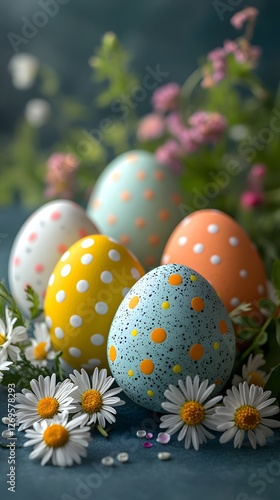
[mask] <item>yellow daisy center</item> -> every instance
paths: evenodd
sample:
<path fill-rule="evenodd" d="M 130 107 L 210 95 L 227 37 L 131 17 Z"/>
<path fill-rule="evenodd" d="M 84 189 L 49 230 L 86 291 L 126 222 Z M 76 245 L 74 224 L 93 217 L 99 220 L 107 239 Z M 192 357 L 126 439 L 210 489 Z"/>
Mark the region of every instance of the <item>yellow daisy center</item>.
<path fill-rule="evenodd" d="M 51 418 L 56 414 L 59 407 L 59 403 L 58 402 L 55 398 L 51 397 L 46 397 L 41 399 L 38 403 L 37 408 L 38 413 L 40 417 L 46 419 Z"/>
<path fill-rule="evenodd" d="M 6 336 L 2 333 L 0 333 L 0 345 L 3 345 L 6 341 Z"/>
<path fill-rule="evenodd" d="M 91 389 L 84 392 L 81 399 L 82 409 L 85 413 L 90 413 L 90 414 L 98 412 L 101 408 L 103 403 L 102 396 L 99 391 Z"/>
<path fill-rule="evenodd" d="M 59 424 L 52 424 L 44 431 L 43 438 L 47 446 L 53 448 L 62 447 L 68 442 L 69 438 L 69 433 L 65 427 Z"/>
<path fill-rule="evenodd" d="M 248 383 L 250 384 L 248 385 L 252 385 L 252 384 L 256 385 L 260 387 L 264 387 L 264 380 L 262 376 L 256 371 L 254 371 L 249 373 L 250 378 Z"/>
<path fill-rule="evenodd" d="M 46 347 L 46 342 L 39 342 L 34 349 L 34 356 L 36 360 L 43 360 L 46 358 L 47 354 L 45 347 Z"/>
<path fill-rule="evenodd" d="M 242 429 L 246 431 L 253 430 L 260 424 L 261 420 L 260 412 L 254 407 L 249 405 L 244 405 L 240 407 L 239 407 L 235 412 L 234 418 L 235 424 L 239 429 Z"/>
<path fill-rule="evenodd" d="M 205 414 L 204 408 L 200 403 L 193 401 L 189 401 L 184 404 L 181 408 L 180 415 L 185 424 L 194 426 L 199 424 L 204 420 Z"/>

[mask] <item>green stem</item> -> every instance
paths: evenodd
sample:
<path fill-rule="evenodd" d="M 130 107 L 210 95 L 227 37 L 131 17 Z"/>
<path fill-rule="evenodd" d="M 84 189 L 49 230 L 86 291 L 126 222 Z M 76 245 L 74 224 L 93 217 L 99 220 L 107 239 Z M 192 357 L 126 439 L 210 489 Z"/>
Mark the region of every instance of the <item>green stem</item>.
<path fill-rule="evenodd" d="M 184 83 L 181 88 L 181 100 L 183 105 L 184 101 L 189 101 L 192 93 L 195 88 L 199 82 L 202 78 L 203 74 L 202 75 L 202 70 L 201 68 L 197 68 L 187 79 Z"/>
<path fill-rule="evenodd" d="M 267 319 L 263 325 L 260 331 L 250 346 L 244 351 L 240 357 L 239 364 L 241 364 L 257 346 L 258 344 L 258 342 L 261 337 L 266 330 L 269 325 L 274 318 L 275 312 L 273 315 L 268 318 Z"/>
<path fill-rule="evenodd" d="M 96 427 L 101 434 L 105 437 L 108 438 L 108 433 L 104 430 L 106 429 L 103 429 L 99 424 L 97 425 L 96 426 Z"/>

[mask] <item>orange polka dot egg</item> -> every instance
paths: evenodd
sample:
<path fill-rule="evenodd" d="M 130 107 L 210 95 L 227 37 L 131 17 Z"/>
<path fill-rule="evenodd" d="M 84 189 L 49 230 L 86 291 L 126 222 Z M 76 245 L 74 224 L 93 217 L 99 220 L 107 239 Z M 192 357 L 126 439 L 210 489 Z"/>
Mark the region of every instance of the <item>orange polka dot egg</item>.
<path fill-rule="evenodd" d="M 193 213 L 180 222 L 171 235 L 163 252 L 162 263 L 179 263 L 191 267 L 200 273 L 210 282 L 222 299 L 229 312 L 243 302 L 250 303 L 256 308 L 258 300 L 267 295 L 266 276 L 264 266 L 254 244 L 244 230 L 236 221 L 226 214 L 220 211 L 212 209 L 204 209 Z"/>
<path fill-rule="evenodd" d="M 37 292 L 42 308 L 50 274 L 59 259 L 72 244 L 86 235 L 99 232 L 96 226 L 88 217 L 84 209 L 72 201 L 66 200 L 56 200 L 45 204 L 34 212 L 25 222 L 18 233 L 13 243 L 9 260 L 9 283 L 11 291 L 13 295 L 23 312 L 28 316 L 30 304 L 26 299 L 25 289 L 28 284 Z"/>
<path fill-rule="evenodd" d="M 88 204 L 87 213 L 97 224 L 101 232 L 116 239 L 132 251 L 139 259 L 146 270 L 151 269 L 160 264 L 160 259 L 165 245 L 171 233 L 182 218 L 180 211 L 178 207 L 182 200 L 178 179 L 172 173 L 169 168 L 157 162 L 154 155 L 145 151 L 135 150 L 123 154 L 113 160 L 102 173 L 96 183 Z"/>
<path fill-rule="evenodd" d="M 50 332 L 52 345 L 57 350 L 62 351 L 63 364 L 66 371 L 83 368 L 90 372 L 96 367 L 101 368 L 108 368 L 106 347 L 108 334 L 113 318 L 118 307 L 129 290 L 144 273 L 144 270 L 134 255 L 127 250 L 124 246 L 104 235 L 95 234 L 80 239 L 65 252 L 56 265 L 50 277 L 44 305 L 46 323 Z"/>
<path fill-rule="evenodd" d="M 169 384 L 177 385 L 178 379 L 183 379 L 189 374 L 192 378 L 197 374 L 203 379 L 207 379 L 216 384 L 215 394 L 219 392 L 230 377 L 235 357 L 235 339 L 231 322 L 224 305 L 209 282 L 198 273 L 190 268 L 177 264 L 169 264 L 155 268 L 142 277 L 131 289 L 121 303 L 113 320 L 108 339 L 108 358 L 111 371 L 118 384 L 131 399 L 145 408 L 156 411 L 162 411 L 161 403 L 165 400 L 164 393 Z"/>

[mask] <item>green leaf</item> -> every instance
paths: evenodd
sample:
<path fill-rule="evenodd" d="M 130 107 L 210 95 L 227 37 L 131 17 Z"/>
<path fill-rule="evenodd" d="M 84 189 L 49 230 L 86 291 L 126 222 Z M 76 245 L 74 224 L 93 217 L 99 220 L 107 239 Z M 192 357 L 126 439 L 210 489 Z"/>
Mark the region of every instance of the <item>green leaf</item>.
<path fill-rule="evenodd" d="M 42 314 L 43 310 L 40 306 L 40 303 L 38 295 L 33 288 L 29 285 L 28 284 L 25 290 L 26 296 L 27 301 L 31 302 L 31 305 L 29 309 L 31 314 L 31 318 L 32 320 L 36 318 Z"/>
<path fill-rule="evenodd" d="M 263 333 L 259 336 L 258 341 L 258 345 L 262 345 L 266 344 L 267 340 L 268 340 L 268 336 L 267 332 L 261 332 Z"/>
<path fill-rule="evenodd" d="M 265 310 L 269 316 L 273 315 L 276 311 L 277 309 L 277 305 L 272 301 L 268 298 L 262 298 L 259 302 L 259 308 Z"/>
<path fill-rule="evenodd" d="M 254 336 L 254 332 L 252 330 L 248 330 L 244 329 L 237 333 L 237 337 L 243 340 L 250 340 Z"/>
<path fill-rule="evenodd" d="M 4 304 L 8 306 L 8 307 L 12 313 L 13 317 L 17 318 L 16 326 L 26 326 L 26 321 L 21 312 L 16 302 L 13 297 L 7 289 L 3 280 L 1 283 L 0 281 L 0 298 L 3 302 L 2 307 L 2 309 Z"/>
<path fill-rule="evenodd" d="M 276 332 L 275 331 L 276 337 L 276 339 L 279 346 L 280 346 L 280 321 L 276 321 L 278 322 L 275 322 Z"/>
<path fill-rule="evenodd" d="M 276 292 L 280 300 L 280 261 L 278 260 L 274 262 L 272 270 L 272 282 L 274 286 Z"/>
<path fill-rule="evenodd" d="M 280 364 L 278 364 L 274 370 L 272 372 L 264 388 L 264 390 L 269 390 L 272 392 L 272 396 L 277 398 L 279 404 L 280 402 Z"/>

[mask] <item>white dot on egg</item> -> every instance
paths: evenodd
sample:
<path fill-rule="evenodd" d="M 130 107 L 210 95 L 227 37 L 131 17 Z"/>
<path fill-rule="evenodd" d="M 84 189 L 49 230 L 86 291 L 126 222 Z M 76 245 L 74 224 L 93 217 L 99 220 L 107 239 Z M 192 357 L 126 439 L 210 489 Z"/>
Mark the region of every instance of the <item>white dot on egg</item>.
<path fill-rule="evenodd" d="M 163 264 L 167 264 L 169 262 L 170 256 L 167 254 L 165 254 L 162 259 Z"/>
<path fill-rule="evenodd" d="M 60 327 L 56 327 L 54 331 L 55 335 L 57 339 L 63 339 L 64 337 L 64 332 Z"/>
<path fill-rule="evenodd" d="M 69 348 L 69 354 L 73 357 L 77 357 L 77 358 L 81 356 L 81 354 L 82 354 L 80 349 L 74 347 L 70 347 L 72 348 Z"/>
<path fill-rule="evenodd" d="M 265 290 L 264 291 L 264 286 L 262 285 L 258 285 L 258 292 L 260 295 L 263 294 Z"/>
<path fill-rule="evenodd" d="M 140 272 L 137 270 L 139 269 L 133 268 L 132 267 L 130 271 L 132 276 L 135 279 L 139 279 L 140 277 Z"/>
<path fill-rule="evenodd" d="M 83 293 L 87 291 L 89 287 L 89 285 L 88 281 L 84 280 L 81 280 L 77 282 L 76 287 L 77 291 L 81 293 Z"/>
<path fill-rule="evenodd" d="M 100 365 L 101 364 L 101 360 L 96 358 L 92 358 L 88 360 L 88 364 L 92 367 L 96 367 Z"/>
<path fill-rule="evenodd" d="M 89 248 L 94 245 L 95 242 L 94 241 L 92 238 L 88 238 L 83 241 L 82 240 L 81 247 L 84 248 Z"/>
<path fill-rule="evenodd" d="M 93 256 L 90 254 L 84 254 L 81 258 L 81 262 L 83 265 L 87 265 L 91 263 L 93 260 Z"/>
<path fill-rule="evenodd" d="M 248 277 L 248 271 L 244 269 L 241 269 L 239 273 L 240 277 L 243 278 L 243 279 Z"/>
<path fill-rule="evenodd" d="M 106 303 L 102 302 L 97 302 L 95 306 L 95 310 L 98 314 L 103 315 L 107 313 L 108 311 L 108 305 Z"/>
<path fill-rule="evenodd" d="M 94 345 L 99 346 L 103 344 L 105 340 L 104 336 L 100 334 L 95 334 L 91 336 L 91 343 Z"/>
<path fill-rule="evenodd" d="M 218 255 L 213 255 L 210 257 L 210 261 L 213 265 L 217 265 L 221 263 L 221 257 Z"/>
<path fill-rule="evenodd" d="M 129 287 L 124 287 L 122 290 L 122 295 L 124 298 L 130 289 Z"/>
<path fill-rule="evenodd" d="M 59 303 L 63 302 L 65 300 L 66 296 L 66 294 L 64 290 L 59 290 L 56 294 L 56 301 Z"/>
<path fill-rule="evenodd" d="M 203 252 L 204 250 L 204 245 L 202 243 L 198 243 L 194 245 L 193 249 L 194 253 L 199 254 Z"/>
<path fill-rule="evenodd" d="M 61 270 L 61 276 L 64 277 L 68 276 L 69 275 L 71 271 L 71 267 L 70 264 L 67 264 L 63 266 Z"/>
<path fill-rule="evenodd" d="M 239 241 L 237 237 L 232 236 L 232 237 L 229 238 L 229 242 L 231 246 L 235 247 L 239 245 Z"/>
<path fill-rule="evenodd" d="M 48 328 L 51 328 L 52 326 L 52 319 L 48 316 L 45 317 L 45 322 Z"/>
<path fill-rule="evenodd" d="M 70 252 L 68 251 L 66 251 L 61 258 L 61 260 L 62 262 L 66 261 L 69 257 L 70 256 Z"/>
<path fill-rule="evenodd" d="M 82 318 L 78 315 L 72 315 L 70 318 L 70 322 L 71 326 L 76 328 L 80 327 L 83 323 L 83 322 Z"/>
<path fill-rule="evenodd" d="M 113 249 L 111 249 L 110 251 L 109 249 L 108 255 L 110 259 L 111 260 L 116 262 L 120 260 L 121 258 L 120 254 L 117 250 Z"/>
<path fill-rule="evenodd" d="M 103 271 L 100 276 L 101 281 L 104 283 L 108 284 L 112 282 L 113 278 L 113 276 L 111 272 L 107 271 Z"/>
<path fill-rule="evenodd" d="M 240 303 L 240 302 L 239 298 L 235 297 L 233 297 L 232 299 L 231 297 L 230 304 L 233 307 L 237 307 Z"/>
<path fill-rule="evenodd" d="M 208 225 L 207 229 L 208 233 L 213 234 L 214 234 L 218 233 L 219 229 L 219 226 L 216 224 L 212 224 Z"/>
<path fill-rule="evenodd" d="M 186 245 L 186 244 L 188 240 L 189 239 L 185 236 L 181 236 L 178 240 L 178 244 L 179 246 L 183 246 Z"/>
<path fill-rule="evenodd" d="M 48 284 L 50 286 L 54 285 L 53 284 L 55 279 L 55 275 L 53 274 L 52 273 L 49 279 Z"/>

